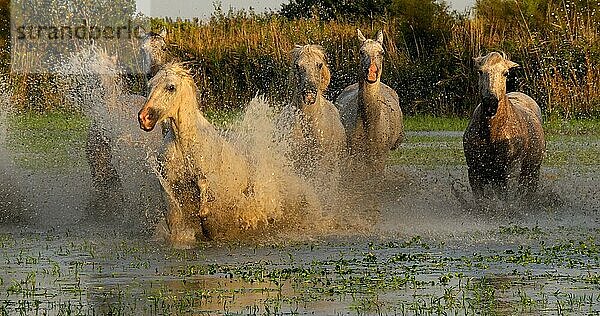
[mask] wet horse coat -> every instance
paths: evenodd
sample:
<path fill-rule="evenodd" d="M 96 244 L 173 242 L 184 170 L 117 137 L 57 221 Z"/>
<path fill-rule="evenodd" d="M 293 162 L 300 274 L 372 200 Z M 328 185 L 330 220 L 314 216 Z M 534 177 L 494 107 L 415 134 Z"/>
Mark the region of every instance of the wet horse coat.
<path fill-rule="evenodd" d="M 195 241 L 197 235 L 209 238 L 213 236 L 203 221 L 210 215 L 209 196 L 214 197 L 220 205 L 239 205 L 250 189 L 250 173 L 247 159 L 242 155 L 238 154 L 236 149 L 224 139 L 202 114 L 197 103 L 197 88 L 190 74 L 179 63 L 165 65 L 150 81 L 151 90 L 150 95 L 144 106 L 138 113 L 139 126 L 146 131 L 152 131 L 158 122 L 168 121 L 170 125 L 163 141 L 163 146 L 159 159 L 163 175 L 175 200 L 170 201 L 167 217 L 171 242 L 184 244 Z"/>
<path fill-rule="evenodd" d="M 291 126 L 290 130 L 292 146 L 290 154 L 297 170 L 302 174 L 309 177 L 328 178 L 328 185 L 337 185 L 340 172 L 339 168 L 341 159 L 344 155 L 346 139 L 345 133 L 338 110 L 331 102 L 325 99 L 323 95 L 330 81 L 330 73 L 326 63 L 325 54 L 320 46 L 312 45 L 296 46 L 292 53 L 292 65 L 291 76 L 294 89 L 290 106 L 284 109 L 285 114 L 291 116 Z"/>
<path fill-rule="evenodd" d="M 464 151 L 468 168 L 469 181 L 475 198 L 479 200 L 489 195 L 488 188 L 502 197 L 507 197 L 509 181 L 515 171 L 519 172 L 519 187 L 527 197 L 536 191 L 538 184 L 540 168 L 545 152 L 545 143 L 542 123 L 541 110 L 537 104 L 531 97 L 519 92 L 506 93 L 506 76 L 509 69 L 519 66 L 495 51 L 485 56 L 474 59 L 479 72 L 479 88 L 483 101 L 475 110 L 463 138 Z"/>
<path fill-rule="evenodd" d="M 375 172 L 383 172 L 389 151 L 398 147 L 403 140 L 404 135 L 402 113 L 399 104 L 399 97 L 394 90 L 380 81 L 383 67 L 383 32 L 379 32 L 376 40 L 366 39 L 361 32 L 357 30 L 359 39 L 361 43 L 360 53 L 361 59 L 358 77 L 359 82 L 345 88 L 336 100 L 335 104 L 339 109 L 348 140 L 348 145 L 351 159 L 357 161 L 356 165 L 360 167 L 365 166 Z"/>

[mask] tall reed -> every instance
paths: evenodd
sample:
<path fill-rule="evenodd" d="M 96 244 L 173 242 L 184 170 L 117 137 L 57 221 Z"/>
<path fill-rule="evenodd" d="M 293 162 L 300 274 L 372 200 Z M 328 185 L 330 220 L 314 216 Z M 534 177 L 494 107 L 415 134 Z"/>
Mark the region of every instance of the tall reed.
<path fill-rule="evenodd" d="M 545 115 L 570 118 L 600 114 L 600 39 L 598 34 L 600 26 L 600 12 L 596 6 L 579 1 L 575 6 L 572 0 L 545 0 L 544 12 L 531 15 L 529 1 L 479 0 L 477 5 L 502 3 L 511 9 L 498 12 L 512 16 L 491 16 L 477 11 L 471 16 L 449 16 L 450 22 L 431 24 L 425 35 L 435 38 L 433 46 L 424 46 L 405 19 L 395 16 L 360 22 L 326 21 L 315 19 L 288 20 L 276 14 L 257 14 L 241 12 L 218 13 L 207 21 L 188 21 L 165 19 L 153 19 L 153 28 L 167 28 L 171 53 L 180 60 L 189 62 L 201 92 L 203 103 L 211 109 L 235 108 L 242 107 L 256 94 L 263 94 L 277 102 L 284 102 L 289 96 L 289 51 L 297 44 L 320 44 L 325 48 L 332 75 L 332 80 L 326 97 L 333 100 L 344 87 L 357 81 L 358 53 L 357 27 L 371 37 L 380 29 L 384 31 L 386 55 L 382 80 L 396 90 L 401 97 L 401 106 L 407 114 L 469 115 L 478 102 L 477 89 L 477 75 L 473 68 L 472 58 L 494 50 L 504 51 L 516 62 L 523 66 L 509 76 L 509 89 L 523 91 L 533 96 L 542 107 Z M 40 109 L 62 107 L 55 93 L 56 85 L 52 76 L 40 76 L 37 88 L 25 85 L 31 80 L 20 77 L 15 78 L 16 96 L 24 100 L 32 95 L 42 95 L 43 103 L 37 103 Z M 143 88 L 143 79 L 131 76 L 129 83 L 135 92 Z"/>

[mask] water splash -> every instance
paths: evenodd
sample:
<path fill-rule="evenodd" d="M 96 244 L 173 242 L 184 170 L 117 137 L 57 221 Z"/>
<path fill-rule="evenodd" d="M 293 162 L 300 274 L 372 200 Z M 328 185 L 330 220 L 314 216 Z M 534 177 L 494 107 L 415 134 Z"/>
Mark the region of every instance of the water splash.
<path fill-rule="evenodd" d="M 16 179 L 14 164 L 7 142 L 8 134 L 8 120 L 9 116 L 13 110 L 11 104 L 12 90 L 6 85 L 7 79 L 3 77 L 0 80 L 0 224 L 6 223 L 11 224 L 17 223 L 25 221 L 27 216 L 20 187 L 22 186 Z"/>
<path fill-rule="evenodd" d="M 163 206 L 160 186 L 146 160 L 148 153 L 156 151 L 160 143 L 160 135 L 145 133 L 139 129 L 136 118 L 137 112 L 145 102 L 145 97 L 124 92 L 122 81 L 123 73 L 119 67 L 115 58 L 92 46 L 75 54 L 59 67 L 59 71 L 64 81 L 66 98 L 82 111 L 90 121 L 90 129 L 86 146 L 90 166 L 101 175 L 93 179 L 96 189 L 87 208 L 90 216 L 107 214 L 126 219 L 129 225 L 132 221 L 143 225 L 152 226 L 161 215 Z M 100 174 L 106 173 L 110 170 L 112 177 Z"/>

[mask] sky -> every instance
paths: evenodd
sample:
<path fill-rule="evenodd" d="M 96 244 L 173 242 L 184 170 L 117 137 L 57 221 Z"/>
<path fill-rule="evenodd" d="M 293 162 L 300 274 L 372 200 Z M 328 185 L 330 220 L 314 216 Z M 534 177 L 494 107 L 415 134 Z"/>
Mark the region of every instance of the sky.
<path fill-rule="evenodd" d="M 198 17 L 201 19 L 209 18 L 214 10 L 214 1 L 208 0 L 172 0 L 168 1 L 158 0 L 136 0 L 139 10 L 147 16 L 162 17 L 166 16 L 188 18 Z M 231 7 L 238 9 L 247 9 L 252 8 L 257 12 L 262 12 L 271 9 L 275 11 L 280 9 L 282 3 L 286 3 L 290 0 L 220 0 L 222 9 L 226 12 Z M 454 10 L 463 11 L 474 4 L 475 0 L 446 0 Z"/>

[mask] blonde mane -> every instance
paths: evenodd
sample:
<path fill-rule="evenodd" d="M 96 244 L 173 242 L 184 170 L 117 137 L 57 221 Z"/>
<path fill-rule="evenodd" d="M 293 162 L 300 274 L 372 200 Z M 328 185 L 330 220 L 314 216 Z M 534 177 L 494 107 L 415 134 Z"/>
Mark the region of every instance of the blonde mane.
<path fill-rule="evenodd" d="M 294 49 L 291 50 L 292 64 L 296 66 L 302 57 L 309 60 L 318 61 L 322 62 L 323 66 L 321 70 L 322 81 L 319 86 L 320 91 L 325 91 L 330 83 L 331 77 L 330 71 L 327 64 L 327 59 L 326 55 L 322 46 L 309 44 L 304 46 L 296 45 Z M 292 66 L 292 73 L 296 73 L 296 68 Z"/>

